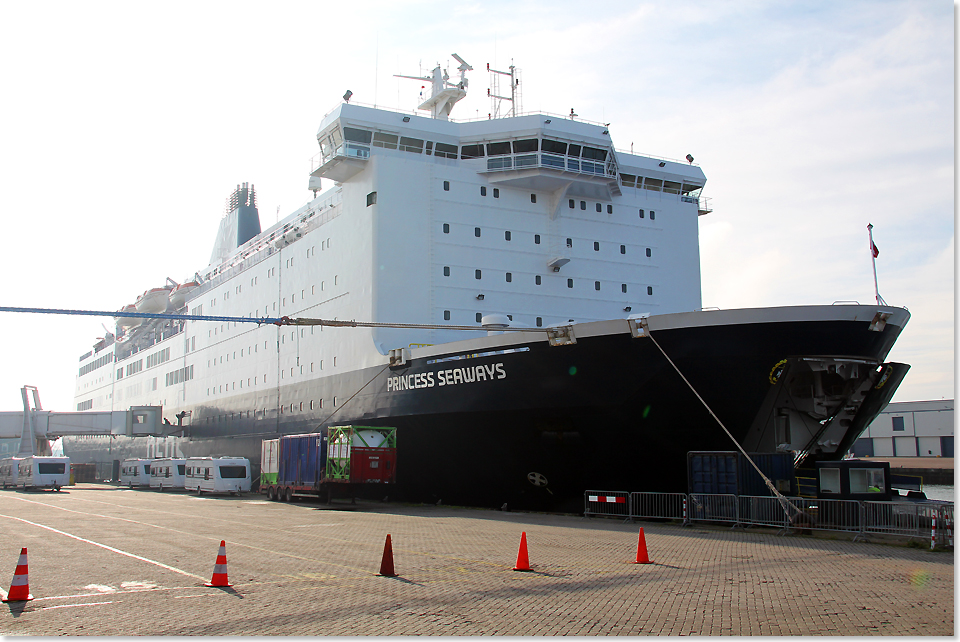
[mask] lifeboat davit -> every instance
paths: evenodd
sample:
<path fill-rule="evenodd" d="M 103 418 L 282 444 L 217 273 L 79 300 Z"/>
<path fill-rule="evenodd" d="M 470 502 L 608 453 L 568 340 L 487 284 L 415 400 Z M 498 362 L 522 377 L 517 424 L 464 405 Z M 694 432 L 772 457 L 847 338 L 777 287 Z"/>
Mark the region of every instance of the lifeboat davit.
<path fill-rule="evenodd" d="M 122 328 L 126 330 L 139 326 L 142 323 L 143 319 L 135 317 L 117 317 L 117 324 Z M 120 312 L 124 312 L 128 313 L 137 311 L 135 304 L 129 304 L 121 308 Z"/>
<path fill-rule="evenodd" d="M 195 281 L 183 283 L 173 288 L 169 295 L 170 308 L 174 310 L 180 309 L 186 302 L 188 296 L 199 287 L 199 283 Z"/>
<path fill-rule="evenodd" d="M 153 288 L 146 291 L 139 297 L 136 303 L 136 308 L 138 312 L 152 314 L 156 314 L 165 312 L 169 303 L 169 297 L 172 288 L 169 286 L 158 288 Z"/>

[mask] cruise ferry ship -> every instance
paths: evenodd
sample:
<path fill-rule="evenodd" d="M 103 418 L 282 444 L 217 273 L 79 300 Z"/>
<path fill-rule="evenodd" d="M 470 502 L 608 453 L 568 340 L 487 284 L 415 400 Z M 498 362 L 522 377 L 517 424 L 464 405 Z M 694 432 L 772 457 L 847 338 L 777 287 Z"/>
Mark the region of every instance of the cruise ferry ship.
<path fill-rule="evenodd" d="M 261 229 L 253 184 L 243 183 L 230 195 L 209 263 L 187 279 L 150 289 L 121 311 L 164 312 L 169 318 L 118 317 L 117 328 L 81 357 L 75 397 L 77 410 L 125 409 L 134 405 L 162 405 L 167 438 L 65 438 L 64 453 L 79 462 L 155 456 L 243 455 L 259 466 L 261 440 L 348 424 L 398 427 L 398 500 L 554 509 L 576 507 L 587 490 L 684 491 L 687 451 L 733 449 L 724 427 L 750 452 L 793 451 L 798 462 L 841 457 L 892 396 L 909 366 L 884 361 L 910 315 L 905 309 L 883 305 L 837 305 L 723 310 L 702 310 L 698 220 L 711 212 L 702 195 L 706 177 L 691 155 L 681 161 L 629 153 L 615 148 L 608 126 L 569 116 L 533 114 L 457 122 L 449 115 L 466 93 L 466 63 L 454 82 L 438 65 L 430 79 L 433 90 L 414 115 L 349 103 L 350 95 L 323 118 L 317 136 L 320 152 L 313 172 L 304 178 L 311 200 L 270 228 Z"/>

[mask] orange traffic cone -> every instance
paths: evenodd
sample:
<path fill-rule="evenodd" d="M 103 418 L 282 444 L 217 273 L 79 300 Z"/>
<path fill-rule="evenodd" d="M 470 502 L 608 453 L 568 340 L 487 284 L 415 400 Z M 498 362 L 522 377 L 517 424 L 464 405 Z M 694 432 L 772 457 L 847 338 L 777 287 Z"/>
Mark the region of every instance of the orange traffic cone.
<path fill-rule="evenodd" d="M 4 602 L 27 601 L 35 599 L 29 592 L 27 550 L 24 546 L 21 551 L 19 559 L 7 598 L 1 600 Z"/>
<path fill-rule="evenodd" d="M 218 555 L 216 560 L 211 581 L 204 586 L 215 587 L 228 587 L 232 586 L 228 580 L 227 564 L 225 548 L 225 541 L 221 540 Z"/>
<path fill-rule="evenodd" d="M 526 537 L 526 533 L 522 532 L 520 545 L 517 558 L 516 564 L 513 570 L 518 571 L 530 571 L 532 570 L 529 564 Z"/>
<path fill-rule="evenodd" d="M 640 528 L 639 533 L 636 564 L 649 564 L 653 563 L 648 556 L 643 528 Z"/>
<path fill-rule="evenodd" d="M 387 533 L 383 553 L 380 569 L 378 575 L 388 577 L 396 577 L 397 575 L 394 569 L 391 535 Z"/>

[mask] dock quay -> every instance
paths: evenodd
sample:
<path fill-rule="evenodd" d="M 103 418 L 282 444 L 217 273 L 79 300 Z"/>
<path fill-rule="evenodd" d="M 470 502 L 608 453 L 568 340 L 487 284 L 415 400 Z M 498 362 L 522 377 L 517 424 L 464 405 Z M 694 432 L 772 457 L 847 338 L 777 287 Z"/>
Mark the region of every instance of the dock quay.
<path fill-rule="evenodd" d="M 954 457 L 868 457 L 868 461 L 885 461 L 890 463 L 891 471 L 899 474 L 917 476 L 922 478 L 924 484 L 933 484 L 954 485 L 955 480 Z"/>
<path fill-rule="evenodd" d="M 388 503 L 326 504 L 312 501 L 272 502 L 252 493 L 237 497 L 129 490 L 105 484 L 80 484 L 55 492 L 0 491 L 0 587 L 0 597 L 7 597 L 22 548 L 28 550 L 30 601 L 0 603 L 0 635 L 303 635 L 954 635 L 954 554 L 920 547 L 851 541 L 850 537 L 778 535 L 774 529 L 743 529 L 647 521 L 630 523 L 615 519 Z M 389 533 L 396 577 L 379 576 Z M 532 571 L 514 572 L 523 532 Z M 216 566 L 232 586 L 209 587 Z M 641 528 L 651 564 L 638 564 Z"/>

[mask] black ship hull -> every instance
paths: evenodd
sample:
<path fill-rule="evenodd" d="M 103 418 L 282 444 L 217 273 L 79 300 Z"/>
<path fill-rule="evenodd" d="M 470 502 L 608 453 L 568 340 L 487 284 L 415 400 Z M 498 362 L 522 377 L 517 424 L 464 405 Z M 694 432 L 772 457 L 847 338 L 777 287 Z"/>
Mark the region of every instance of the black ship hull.
<path fill-rule="evenodd" d="M 778 417 L 793 415 L 792 449 L 816 458 L 840 458 L 891 398 L 909 366 L 882 363 L 910 315 L 898 309 L 898 318 L 877 324 L 876 307 L 858 306 L 859 314 L 822 305 L 815 314 L 794 314 L 777 319 L 741 311 L 651 317 L 645 337 L 629 331 L 626 320 L 576 326 L 576 343 L 553 346 L 540 335 L 513 333 L 435 347 L 400 364 L 373 367 L 274 390 L 265 402 L 262 392 L 231 397 L 223 403 L 189 406 L 189 425 L 171 427 L 185 456 L 231 455 L 248 457 L 258 467 L 261 440 L 314 431 L 325 426 L 352 424 L 396 427 L 398 438 L 397 487 L 370 491 L 397 500 L 497 507 L 506 502 L 512 507 L 547 510 L 578 510 L 586 490 L 686 492 L 686 452 L 696 450 L 731 450 L 734 446 L 716 419 L 750 450 L 772 452 L 784 436 L 776 434 Z M 87 438 L 65 442 L 65 454 L 77 460 L 107 457 L 106 439 Z M 146 455 L 144 439 L 118 438 L 109 445 L 110 459 Z M 311 400 L 321 399 L 327 404 L 310 410 Z M 265 406 L 276 408 L 273 413 L 254 410 Z"/>

